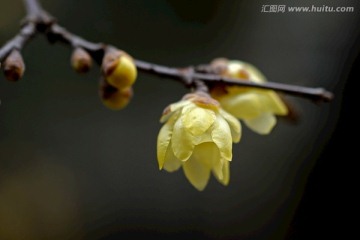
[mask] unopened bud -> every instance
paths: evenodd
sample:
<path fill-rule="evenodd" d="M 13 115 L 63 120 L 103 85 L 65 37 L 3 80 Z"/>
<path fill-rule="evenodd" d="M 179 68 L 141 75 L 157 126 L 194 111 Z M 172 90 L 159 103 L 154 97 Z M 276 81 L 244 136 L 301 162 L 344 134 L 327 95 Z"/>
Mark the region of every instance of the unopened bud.
<path fill-rule="evenodd" d="M 137 75 L 137 70 L 132 57 L 123 51 L 115 49 L 113 50 L 109 50 L 105 55 L 103 59 L 102 66 L 102 70 L 105 78 L 108 83 L 113 86 L 119 89 L 123 89 L 129 87 L 133 85 L 136 79 Z"/>
<path fill-rule="evenodd" d="M 89 71 L 92 65 L 92 59 L 88 52 L 81 48 L 77 48 L 73 51 L 71 59 L 71 64 L 75 71 L 79 73 L 85 73 Z"/>
<path fill-rule="evenodd" d="M 17 50 L 13 50 L 6 58 L 3 63 L 2 66 L 3 71 L 6 78 L 10 81 L 17 81 L 22 78 L 23 75 L 25 70 L 25 65 L 22 57 L 19 51 Z"/>
<path fill-rule="evenodd" d="M 103 80 L 100 87 L 100 96 L 103 103 L 106 107 L 112 110 L 120 110 L 126 107 L 129 103 L 133 95 L 133 92 L 132 87 L 122 88 L 124 89 L 118 89 L 110 85 L 105 81 Z"/>

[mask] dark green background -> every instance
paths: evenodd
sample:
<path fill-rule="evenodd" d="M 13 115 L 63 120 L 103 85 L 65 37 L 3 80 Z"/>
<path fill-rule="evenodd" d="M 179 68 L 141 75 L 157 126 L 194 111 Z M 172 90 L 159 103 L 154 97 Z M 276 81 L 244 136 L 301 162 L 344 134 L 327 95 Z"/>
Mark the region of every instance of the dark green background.
<path fill-rule="evenodd" d="M 292 239 L 296 230 L 293 219 L 302 196 L 310 173 L 319 158 L 324 156 L 323 150 L 331 137 L 340 115 L 344 87 L 354 60 L 358 53 L 359 19 L 359 1 L 222 1 L 218 0 L 176 1 L 154 0 L 92 1 L 80 0 L 76 1 L 42 1 L 47 10 L 58 18 L 60 24 L 89 40 L 110 43 L 128 52 L 135 58 L 172 66 L 184 66 L 209 62 L 217 56 L 246 61 L 258 66 L 271 81 L 326 88 L 334 92 L 336 97 L 332 103 L 317 105 L 303 99 L 288 97 L 302 116 L 296 125 L 281 120 L 270 136 L 259 136 L 244 127 L 242 141 L 234 146 L 230 185 L 224 188 L 213 177 L 204 192 L 198 192 L 189 184 L 181 171 L 171 174 L 158 170 L 156 155 L 156 137 L 161 126 L 159 119 L 163 109 L 170 103 L 177 101 L 188 91 L 177 82 L 140 73 L 134 88 L 135 94 L 131 103 L 124 111 L 114 112 L 103 107 L 98 96 L 99 69 L 96 65 L 88 75 L 78 75 L 69 67 L 70 49 L 60 45 L 50 46 L 42 36 L 37 37 L 23 51 L 26 67 L 25 77 L 18 83 L 8 82 L 0 76 L 0 239 L 114 239 L 151 236 L 170 239 Z M 0 0 L 0 46 L 16 33 L 24 11 L 21 1 Z M 260 13 L 263 4 L 285 4 L 289 6 L 355 6 L 355 13 Z M 306 228 L 307 216 L 311 225 L 312 216 L 299 214 L 305 219 L 300 226 Z"/>

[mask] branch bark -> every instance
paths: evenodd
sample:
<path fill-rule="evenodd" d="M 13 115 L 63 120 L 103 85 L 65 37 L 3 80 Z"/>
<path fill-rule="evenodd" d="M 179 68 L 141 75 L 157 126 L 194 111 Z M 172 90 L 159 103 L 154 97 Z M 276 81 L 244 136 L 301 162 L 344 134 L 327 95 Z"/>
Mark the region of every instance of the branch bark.
<path fill-rule="evenodd" d="M 53 17 L 45 11 L 37 0 L 23 0 L 27 13 L 23 26 L 18 34 L 4 45 L 0 50 L 0 61 L 3 61 L 10 52 L 15 49 L 20 50 L 38 33 L 45 34 L 50 43 L 60 42 L 74 48 L 84 48 L 100 66 L 105 53 L 108 48 L 116 48 L 113 46 L 102 43 L 95 43 L 84 39 L 79 36 L 68 31 L 57 23 Z M 322 88 L 313 88 L 273 82 L 261 83 L 261 84 L 243 79 L 234 79 L 223 77 L 219 75 L 207 72 L 198 71 L 196 67 L 191 67 L 177 68 L 159 65 L 140 60 L 134 60 L 139 71 L 157 76 L 179 81 L 187 87 L 197 87 L 201 81 L 208 85 L 217 83 L 221 84 L 241 86 L 273 90 L 287 94 L 305 98 L 318 102 L 324 101 L 327 102 L 334 98 L 332 93 Z"/>

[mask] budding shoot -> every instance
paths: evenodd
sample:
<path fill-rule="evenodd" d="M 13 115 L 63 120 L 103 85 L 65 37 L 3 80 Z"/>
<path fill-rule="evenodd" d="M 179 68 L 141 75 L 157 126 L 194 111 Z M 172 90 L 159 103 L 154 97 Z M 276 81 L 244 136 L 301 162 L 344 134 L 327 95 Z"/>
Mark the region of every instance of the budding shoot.
<path fill-rule="evenodd" d="M 78 47 L 73 52 L 71 58 L 71 64 L 74 70 L 79 73 L 85 73 L 89 71 L 92 65 L 92 59 L 88 52 L 83 49 Z"/>
<path fill-rule="evenodd" d="M 3 62 L 2 66 L 3 72 L 7 80 L 15 82 L 16 81 L 20 80 L 23 76 L 25 69 L 25 65 L 22 57 L 20 52 L 17 50 L 12 50 L 12 51 L 6 58 Z"/>

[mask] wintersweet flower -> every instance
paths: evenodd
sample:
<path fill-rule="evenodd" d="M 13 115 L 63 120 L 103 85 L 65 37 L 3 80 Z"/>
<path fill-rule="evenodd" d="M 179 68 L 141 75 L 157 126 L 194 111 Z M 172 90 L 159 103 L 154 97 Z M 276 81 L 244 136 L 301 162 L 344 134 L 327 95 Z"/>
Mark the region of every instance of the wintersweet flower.
<path fill-rule="evenodd" d="M 232 142 L 240 142 L 241 128 L 239 121 L 221 108 L 219 102 L 211 98 L 208 94 L 199 92 L 185 95 L 181 101 L 171 104 L 166 108 L 160 121 L 164 124 L 159 133 L 157 143 L 157 157 L 160 170 L 164 169 L 169 172 L 173 172 L 177 170 L 182 166 L 185 175 L 192 185 L 201 192 L 206 186 L 212 172 L 219 182 L 225 185 L 229 183 L 230 172 L 229 171 L 229 164 L 232 159 Z"/>
<path fill-rule="evenodd" d="M 252 130 L 260 134 L 269 134 L 277 122 L 275 115 L 287 115 L 288 111 L 287 107 L 278 95 L 273 90 L 265 90 L 246 87 L 232 86 L 217 86 L 212 89 L 211 94 L 213 97 L 219 101 L 223 109 L 227 111 L 244 122 Z M 239 61 L 231 61 L 224 59 L 218 59 L 212 63 L 213 67 L 217 69 L 222 76 L 233 78 L 247 79 L 258 83 L 262 83 L 267 81 L 264 75 L 255 67 L 251 64 Z"/>

